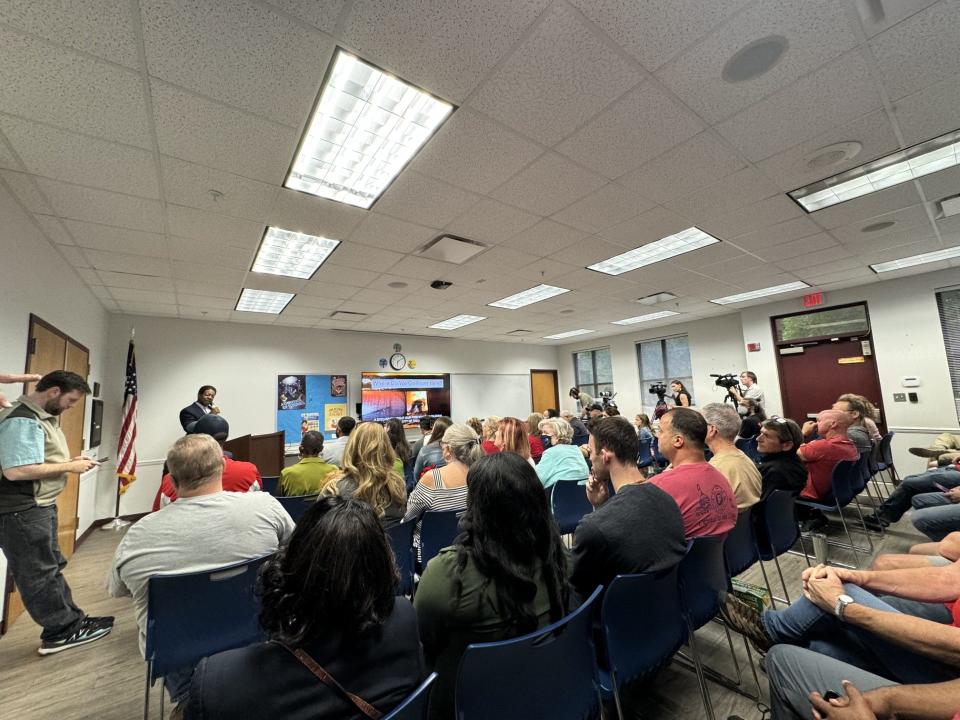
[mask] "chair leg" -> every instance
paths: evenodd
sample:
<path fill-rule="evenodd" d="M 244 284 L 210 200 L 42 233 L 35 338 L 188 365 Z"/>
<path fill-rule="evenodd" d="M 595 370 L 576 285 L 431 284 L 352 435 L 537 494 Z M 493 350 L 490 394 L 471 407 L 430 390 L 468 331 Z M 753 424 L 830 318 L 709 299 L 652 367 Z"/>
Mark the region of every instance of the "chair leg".
<path fill-rule="evenodd" d="M 166 690 L 163 682 L 161 680 L 160 697 L 161 695 L 160 704 L 160 716 L 161 720 L 165 719 L 164 710 L 165 698 Z"/>
<path fill-rule="evenodd" d="M 753 660 L 751 648 L 746 636 L 741 636 L 746 650 L 747 658 L 755 683 L 758 699 L 762 697 L 762 692 L 755 664 Z"/>
<path fill-rule="evenodd" d="M 868 541 L 869 553 L 873 553 L 874 549 L 870 531 L 866 527 L 862 512 L 861 507 L 856 497 L 854 499 L 854 503 L 861 525 L 863 529 L 863 533 L 866 537 Z"/>
<path fill-rule="evenodd" d="M 610 674 L 617 716 L 619 720 L 625 720 L 625 718 L 622 707 L 621 700 L 619 693 L 618 681 L 614 672 L 612 670 Z M 601 708 L 603 707 L 601 701 Z"/>
<path fill-rule="evenodd" d="M 788 605 L 792 604 L 788 593 L 784 578 L 781 567 L 779 564 L 778 557 L 774 556 L 773 560 L 777 569 L 780 580 L 784 593 L 785 600 Z"/>
<path fill-rule="evenodd" d="M 736 683 L 738 686 L 742 685 L 742 674 L 738 659 L 736 657 L 729 629 L 726 624 L 727 623 L 721 621 L 722 626 L 723 626 L 731 655 L 735 669 L 737 677 Z"/>
<path fill-rule="evenodd" d="M 764 579 L 765 585 L 767 589 L 771 599 L 771 609 L 776 610 L 776 600 L 766 571 L 762 560 L 758 561 Z"/>
<path fill-rule="evenodd" d="M 146 664 L 145 690 L 144 693 L 144 720 L 149 720 L 150 687 L 150 680 L 152 668 L 152 661 L 148 660 Z"/>
<path fill-rule="evenodd" d="M 688 633 L 688 638 L 693 657 L 695 669 L 700 687 L 704 707 L 708 720 L 716 720 L 700 657 L 696 645 L 694 629 L 688 617 L 687 619 Z"/>
<path fill-rule="evenodd" d="M 840 519 L 849 542 L 849 546 L 854 555 L 855 565 L 856 568 L 860 568 L 860 561 L 858 551 L 856 546 L 854 543 L 842 512 L 838 506 L 838 511 L 840 511 Z"/>

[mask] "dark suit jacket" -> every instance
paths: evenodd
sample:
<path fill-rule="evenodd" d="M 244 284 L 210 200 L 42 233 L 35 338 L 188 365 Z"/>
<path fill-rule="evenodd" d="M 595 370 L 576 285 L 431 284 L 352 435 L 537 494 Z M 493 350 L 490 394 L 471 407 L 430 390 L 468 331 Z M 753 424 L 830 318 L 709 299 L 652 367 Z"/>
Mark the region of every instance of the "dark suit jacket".
<path fill-rule="evenodd" d="M 179 419 L 184 431 L 189 432 L 189 426 L 204 417 L 205 413 L 203 409 L 197 401 L 179 411 Z"/>

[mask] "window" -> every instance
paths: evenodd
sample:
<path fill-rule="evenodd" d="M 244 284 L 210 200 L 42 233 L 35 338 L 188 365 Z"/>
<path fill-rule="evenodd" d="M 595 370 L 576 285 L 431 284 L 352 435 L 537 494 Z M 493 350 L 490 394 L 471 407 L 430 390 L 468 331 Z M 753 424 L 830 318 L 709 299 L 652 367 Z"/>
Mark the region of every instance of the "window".
<path fill-rule="evenodd" d="M 600 348 L 600 349 L 578 352 L 574 353 L 574 360 L 576 384 L 580 390 L 587 393 L 596 399 L 600 397 L 600 393 L 606 391 L 613 392 L 612 362 L 609 348 Z"/>
<path fill-rule="evenodd" d="M 777 343 L 799 342 L 807 340 L 836 337 L 860 336 L 868 334 L 870 329 L 865 305 L 860 304 L 777 317 L 774 321 Z"/>
<path fill-rule="evenodd" d="M 936 297 L 943 334 L 954 399 L 959 419 L 960 419 L 960 288 L 937 291 Z"/>
<path fill-rule="evenodd" d="M 637 355 L 640 374 L 642 411 L 652 417 L 658 396 L 648 393 L 650 385 L 659 382 L 667 386 L 668 396 L 673 393 L 669 386 L 672 381 L 680 380 L 691 394 L 691 404 L 695 404 L 695 399 L 692 395 L 692 373 L 687 335 L 637 343 Z"/>

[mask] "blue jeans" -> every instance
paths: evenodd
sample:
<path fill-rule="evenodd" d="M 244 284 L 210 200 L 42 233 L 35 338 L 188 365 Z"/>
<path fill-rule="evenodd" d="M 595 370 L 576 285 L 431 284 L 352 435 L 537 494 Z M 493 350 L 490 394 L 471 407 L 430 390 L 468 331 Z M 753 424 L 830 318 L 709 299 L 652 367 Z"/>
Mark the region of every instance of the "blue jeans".
<path fill-rule="evenodd" d="M 163 678 L 164 686 L 169 694 L 172 703 L 178 704 L 184 701 L 187 697 L 189 691 L 194 668 L 188 668 L 169 672 Z"/>
<path fill-rule="evenodd" d="M 938 490 L 934 483 L 950 488 L 960 485 L 960 471 L 946 468 L 913 475 L 906 477 L 901 483 L 879 507 L 876 514 L 888 522 L 898 522 L 911 506 L 911 502 L 918 494 L 934 492 Z"/>
<path fill-rule="evenodd" d="M 802 647 L 900 683 L 928 683 L 956 679 L 956 668 L 906 649 L 841 620 L 819 608 L 805 598 L 800 598 L 785 610 L 765 611 L 762 618 L 765 629 L 775 642 Z M 952 623 L 952 615 L 943 604 L 925 603 L 887 596 L 879 598 L 853 584 L 844 584 L 845 592 L 861 605 L 888 612 L 897 612 L 948 625 Z"/>
<path fill-rule="evenodd" d="M 960 529 L 960 504 L 954 504 L 940 490 L 917 495 L 911 500 L 914 510 L 911 520 L 915 527 L 934 541 L 940 541 L 949 533 Z"/>

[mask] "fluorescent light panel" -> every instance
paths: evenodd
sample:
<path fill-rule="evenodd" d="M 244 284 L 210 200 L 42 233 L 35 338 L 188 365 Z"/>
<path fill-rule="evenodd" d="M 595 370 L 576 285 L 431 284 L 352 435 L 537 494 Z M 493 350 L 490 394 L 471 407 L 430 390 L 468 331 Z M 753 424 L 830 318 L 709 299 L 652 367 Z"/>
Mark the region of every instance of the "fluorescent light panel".
<path fill-rule="evenodd" d="M 544 339 L 562 339 L 588 334 L 595 332 L 594 330 L 584 329 L 579 329 L 542 337 Z"/>
<path fill-rule="evenodd" d="M 732 304 L 783 293 L 806 288 L 810 286 L 802 281 L 795 282 L 769 287 L 733 295 L 711 300 L 712 303 L 723 305 Z"/>
<path fill-rule="evenodd" d="M 271 226 L 268 226 L 251 270 L 257 272 L 299 278 L 310 278 L 340 243 L 340 241 L 323 237 L 310 235 Z"/>
<path fill-rule="evenodd" d="M 960 164 L 960 129 L 907 149 L 886 156 L 866 164 L 793 191 L 787 194 L 810 213 L 859 197 Z"/>
<path fill-rule="evenodd" d="M 676 315 L 679 313 L 672 311 L 662 311 L 633 317 L 616 321 L 612 321 L 611 324 L 622 325 L 629 325 L 652 321 Z"/>
<path fill-rule="evenodd" d="M 429 328 L 437 329 L 452 330 L 487 319 L 485 316 L 459 315 L 429 326 Z"/>
<path fill-rule="evenodd" d="M 453 110 L 452 106 L 342 50 L 338 50 L 331 70 L 285 183 L 285 187 L 363 208 L 369 208 Z"/>
<path fill-rule="evenodd" d="M 279 314 L 296 295 L 291 293 L 257 290 L 244 288 L 235 308 L 237 311 L 254 312 L 273 314 Z"/>
<path fill-rule="evenodd" d="M 887 262 L 870 265 L 871 269 L 877 273 L 887 272 L 928 263 L 960 257 L 960 246 L 956 246 L 951 248 L 915 255 Z"/>
<path fill-rule="evenodd" d="M 719 242 L 716 238 L 695 227 L 692 227 L 587 267 L 589 269 L 611 275 L 618 275 L 686 253 Z"/>
<path fill-rule="evenodd" d="M 508 309 L 515 309 L 551 298 L 561 294 L 569 292 L 570 290 L 545 284 L 541 284 L 527 290 L 488 304 L 490 306 Z"/>

